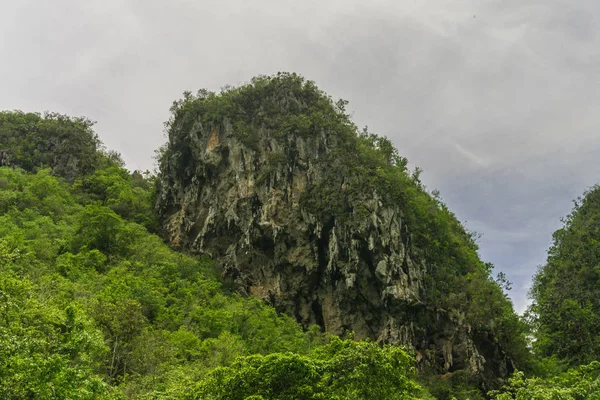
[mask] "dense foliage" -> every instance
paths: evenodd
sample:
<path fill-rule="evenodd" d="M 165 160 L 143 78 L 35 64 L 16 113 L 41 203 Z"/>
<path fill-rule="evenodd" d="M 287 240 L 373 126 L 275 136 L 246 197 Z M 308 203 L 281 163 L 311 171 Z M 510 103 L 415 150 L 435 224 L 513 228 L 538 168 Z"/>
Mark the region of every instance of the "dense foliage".
<path fill-rule="evenodd" d="M 572 213 L 563 220 L 564 226 L 553 234 L 554 242 L 548 253 L 547 262 L 540 269 L 535 277 L 531 292 L 533 303 L 530 310 L 535 322 L 536 336 L 535 349 L 543 356 L 554 356 L 572 366 L 588 363 L 600 359 L 600 186 L 595 186 L 586 193 L 584 197 L 576 201 Z"/>
<path fill-rule="evenodd" d="M 223 290 L 213 271 L 212 261 L 205 259 L 195 259 L 172 251 L 158 238 L 137 222 L 139 207 L 125 195 L 137 188 L 125 170 L 109 167 L 70 185 L 62 182 L 44 169 L 34 174 L 3 167 L 0 173 L 0 398 L 92 398 L 97 394 L 110 394 L 110 384 L 132 398 L 150 392 L 155 394 L 193 382 L 213 367 L 227 365 L 238 356 L 291 351 L 305 355 L 313 343 L 320 341 L 320 334 L 303 332 L 295 321 L 276 312 L 257 300 L 240 298 Z M 127 189 L 112 191 L 117 181 L 131 186 Z M 145 194 L 138 197 L 139 202 L 150 197 Z M 86 182 L 95 182 L 91 190 Z"/>
<path fill-rule="evenodd" d="M 49 167 L 55 175 L 61 176 L 72 182 L 77 177 L 90 173 L 100 165 L 104 165 L 118 163 L 119 158 L 117 153 L 101 151 L 101 143 L 92 128 L 94 123 L 87 118 L 75 118 L 55 113 L 46 113 L 42 115 L 35 113 L 25 113 L 18 111 L 1 111 L 0 116 L 0 166 L 17 166 L 27 171 L 32 172 L 41 167 Z"/>
<path fill-rule="evenodd" d="M 293 400 L 298 399 L 348 400 L 355 399 L 417 399 L 423 395 L 421 389 L 411 378 L 414 373 L 413 360 L 408 354 L 398 347 L 387 346 L 381 347 L 373 343 L 364 342 L 344 341 L 334 338 L 328 345 L 318 348 L 309 357 L 290 353 L 284 354 L 256 355 L 239 359 L 230 366 L 215 369 L 208 378 L 195 387 L 187 398 L 192 399 L 236 400 L 253 399 Z"/>
<path fill-rule="evenodd" d="M 7 399 L 354 399 L 483 398 L 464 371 L 416 379 L 413 358 L 401 348 L 327 337 L 316 326 L 304 332 L 295 321 L 255 299 L 243 298 L 231 292 L 220 280 L 210 259 L 193 257 L 172 250 L 153 232 L 157 225 L 153 210 L 155 179 L 150 175 L 125 170 L 117 154 L 103 151 L 89 120 L 58 115 L 0 112 L 0 398 Z M 600 399 L 599 332 L 600 188 L 594 187 L 577 204 L 556 234 L 546 263 L 535 277 L 532 308 L 535 360 L 524 339 L 526 327 L 515 313 L 501 286 L 491 278 L 492 266 L 480 261 L 472 234 L 465 230 L 436 195 L 429 194 L 419 179 L 419 171 L 408 172 L 407 163 L 387 139 L 357 129 L 345 113 L 345 101 L 334 102 L 311 82 L 296 75 L 282 74 L 272 77 L 261 77 L 242 87 L 227 89 L 219 94 L 202 91 L 175 103 L 167 128 L 172 135 L 192 129 L 190 115 L 202 115 L 206 124 L 220 124 L 226 118 L 247 147 L 255 146 L 258 131 L 266 126 L 281 135 L 332 134 L 339 146 L 323 162 L 337 162 L 323 182 L 310 188 L 303 205 L 322 218 L 343 218 L 353 197 L 375 192 L 402 207 L 413 237 L 431 266 L 425 297 L 431 306 L 463 313 L 472 328 L 496 338 L 524 372 L 517 371 L 502 390 L 490 392 L 487 397 L 499 400 L 518 399 Z M 176 151 L 184 164 L 190 149 L 165 146 L 158 155 L 163 159 Z M 349 191 L 331 191 L 345 175 Z"/>
<path fill-rule="evenodd" d="M 513 377 L 509 379 L 509 384 L 500 391 L 494 391 L 489 393 L 493 400 L 550 400 L 558 399 L 563 400 L 596 400 L 600 399 L 600 362 L 596 361 L 588 365 L 581 366 L 561 374 L 544 379 L 536 377 L 526 378 L 522 372 L 516 372 Z"/>

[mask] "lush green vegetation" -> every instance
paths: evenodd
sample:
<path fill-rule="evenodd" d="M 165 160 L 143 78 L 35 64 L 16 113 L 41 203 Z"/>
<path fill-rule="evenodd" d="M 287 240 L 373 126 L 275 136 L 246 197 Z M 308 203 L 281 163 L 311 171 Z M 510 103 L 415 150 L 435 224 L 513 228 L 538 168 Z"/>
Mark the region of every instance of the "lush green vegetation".
<path fill-rule="evenodd" d="M 90 173 L 99 166 L 117 163 L 121 160 L 116 152 L 100 150 L 101 143 L 92 128 L 95 123 L 86 118 L 76 118 L 54 113 L 45 114 L 2 111 L 0 115 L 0 166 L 17 166 L 27 171 L 32 172 L 41 167 L 50 167 L 54 174 L 61 176 L 71 182 L 78 176 Z"/>
<path fill-rule="evenodd" d="M 378 399 L 480 399 L 486 396 L 474 387 L 472 377 L 459 371 L 447 376 L 416 377 L 415 361 L 405 349 L 325 336 L 316 326 L 305 332 L 292 318 L 280 314 L 260 301 L 236 295 L 221 281 L 211 260 L 174 252 L 155 233 L 158 224 L 153 212 L 156 180 L 148 174 L 127 171 L 116 153 L 104 151 L 88 120 L 50 114 L 44 115 L 0 112 L 0 399 Z M 289 135 L 333 134 L 338 146 L 322 162 L 333 163 L 337 169 L 309 191 L 302 204 L 320 217 L 343 219 L 352 212 L 353 200 L 374 191 L 401 207 L 416 243 L 432 267 L 426 283 L 428 305 L 465 314 L 472 329 L 494 336 L 520 368 L 501 390 L 488 393 L 491 399 L 599 399 L 600 306 L 599 299 L 600 188 L 594 186 L 577 204 L 556 234 L 547 261 L 535 278 L 529 327 L 515 314 L 504 292 L 506 280 L 492 278 L 492 265 L 481 262 L 473 235 L 464 229 L 435 193 L 430 195 L 419 179 L 419 170 L 411 172 L 389 140 L 357 129 L 347 116 L 344 101 L 334 102 L 312 83 L 292 74 L 255 78 L 250 84 L 218 94 L 202 91 L 174 103 L 172 119 L 166 124 L 171 142 L 159 152 L 160 163 L 177 154 L 182 167 L 177 173 L 190 174 L 184 167 L 192 152 L 176 137 L 192 129 L 198 114 L 207 126 L 228 123 L 247 147 L 257 146 L 259 129 L 267 128 L 283 138 Z M 348 191 L 334 191 L 344 175 Z M 533 346 L 527 347 L 525 334 L 533 336 Z"/>
<path fill-rule="evenodd" d="M 513 377 L 509 379 L 509 384 L 499 391 L 493 391 L 489 394 L 493 400 L 510 400 L 514 399 L 521 400 L 537 399 L 542 400 L 551 400 L 555 399 L 566 400 L 596 400 L 600 399 L 600 362 L 595 361 L 591 363 L 545 379 L 537 377 L 526 378 L 522 372 L 516 372 Z"/>
<path fill-rule="evenodd" d="M 586 193 L 584 197 L 577 200 L 572 213 L 563 220 L 564 226 L 553 234 L 554 244 L 549 250 L 547 262 L 537 273 L 531 293 L 534 302 L 530 310 L 534 319 L 537 340 L 534 346 L 541 356 L 555 356 L 569 365 L 574 366 L 600 359 L 600 292 L 600 186 L 595 186 Z"/>
<path fill-rule="evenodd" d="M 136 185 L 136 179 L 120 168 L 112 167 L 100 170 L 70 185 L 51 175 L 49 170 L 43 169 L 34 174 L 5 167 L 0 169 L 0 299 L 0 398 L 92 398 L 97 394 L 116 396 L 124 394 L 132 398 L 151 393 L 156 396 L 183 388 L 205 376 L 212 367 L 229 365 L 237 356 L 293 351 L 298 354 L 306 354 L 324 339 L 315 331 L 303 332 L 296 322 L 256 300 L 242 298 L 224 291 L 215 275 L 212 260 L 192 258 L 172 251 L 157 237 L 136 221 L 140 207 L 122 198 L 124 193 L 142 188 Z M 129 181 L 130 186 L 126 191 L 110 189 Z M 146 193 L 138 196 L 139 201 L 152 197 Z M 87 182 L 95 182 L 91 190 Z"/>
<path fill-rule="evenodd" d="M 308 356 L 290 353 L 284 354 L 279 353 L 266 356 L 256 355 L 239 359 L 230 366 L 215 369 L 208 378 L 196 386 L 191 392 L 189 399 L 229 399 L 233 400 L 256 399 L 321 399 L 325 400 L 360 399 L 412 399 L 421 398 L 424 394 L 419 386 L 412 379 L 414 372 L 414 360 L 404 351 L 398 347 L 388 346 L 381 347 L 373 343 L 348 340 L 343 341 L 334 337 L 328 345 L 318 348 Z"/>

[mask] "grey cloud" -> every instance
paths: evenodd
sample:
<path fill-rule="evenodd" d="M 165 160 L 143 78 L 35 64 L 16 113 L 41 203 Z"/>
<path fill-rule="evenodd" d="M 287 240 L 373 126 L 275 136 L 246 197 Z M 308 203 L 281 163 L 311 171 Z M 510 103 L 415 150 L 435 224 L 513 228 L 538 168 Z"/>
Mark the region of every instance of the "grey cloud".
<path fill-rule="evenodd" d="M 524 309 L 529 278 L 543 261 L 552 234 L 571 207 L 571 200 L 597 181 L 600 164 L 600 115 L 596 111 L 600 103 L 600 3 L 586 0 L 513 0 L 357 1 L 205 1 L 109 0 L 101 2 L 54 1 L 2 1 L 0 17 L 0 109 L 51 110 L 90 117 L 98 121 L 97 130 L 108 147 L 120 150 L 131 168 L 152 169 L 152 153 L 163 141 L 162 124 L 168 117 L 168 107 L 184 91 L 206 87 L 215 91 L 227 84 L 241 84 L 253 76 L 284 70 L 300 72 L 336 97 L 348 98 L 356 122 L 392 139 L 403 155 L 425 170 L 423 178 L 428 187 L 440 189 L 446 201 L 468 228 L 484 233 L 480 243 L 482 256 L 504 270 L 515 283 L 512 295 L 518 310 Z"/>

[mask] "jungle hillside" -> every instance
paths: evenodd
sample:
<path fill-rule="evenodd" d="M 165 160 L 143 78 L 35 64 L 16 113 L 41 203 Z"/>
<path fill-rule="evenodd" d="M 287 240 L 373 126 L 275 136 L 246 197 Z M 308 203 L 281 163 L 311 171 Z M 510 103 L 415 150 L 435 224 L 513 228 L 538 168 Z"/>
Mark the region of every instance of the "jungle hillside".
<path fill-rule="evenodd" d="M 389 139 L 358 127 L 346 110 L 347 101 L 333 99 L 313 82 L 293 73 L 278 73 L 215 93 L 204 89 L 175 101 L 165 125 L 166 144 L 157 151 L 157 171 L 129 171 L 119 153 L 105 148 L 90 119 L 48 112 L 0 111 L 0 399 L 212 399 L 217 400 L 324 399 L 498 399 L 600 399 L 600 187 L 585 188 L 554 237 L 545 264 L 538 269 L 530 295 L 532 304 L 524 316 L 516 314 L 507 293 L 511 285 L 506 276 L 480 257 L 475 234 L 462 225 L 435 190 L 430 190 Z"/>

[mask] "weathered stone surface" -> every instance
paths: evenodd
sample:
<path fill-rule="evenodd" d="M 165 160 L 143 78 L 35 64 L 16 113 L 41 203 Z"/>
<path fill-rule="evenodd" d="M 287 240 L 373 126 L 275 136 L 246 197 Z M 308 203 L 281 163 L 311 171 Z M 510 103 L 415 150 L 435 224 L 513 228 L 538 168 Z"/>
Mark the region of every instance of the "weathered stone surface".
<path fill-rule="evenodd" d="M 463 369 L 481 373 L 486 365 L 486 359 L 461 313 L 429 308 L 422 300 L 427 266 L 423 253 L 411 243 L 411 235 L 404 223 L 402 210 L 392 204 L 386 204 L 376 192 L 363 194 L 353 205 L 351 214 L 342 221 L 336 219 L 320 220 L 305 207 L 301 200 L 306 188 L 321 181 L 328 166 L 320 162 L 336 145 L 336 137 L 324 133 L 310 137 L 294 135 L 275 137 L 267 130 L 262 130 L 253 148 L 243 145 L 226 118 L 218 127 L 194 124 L 192 129 L 170 143 L 173 148 L 190 148 L 188 152 L 173 153 L 160 174 L 158 209 L 165 233 L 174 245 L 210 255 L 220 263 L 224 275 L 234 279 L 242 293 L 263 298 L 278 309 L 296 317 L 303 325 L 318 324 L 326 331 L 339 334 L 352 329 L 357 339 L 370 338 L 377 341 L 410 345 L 417 351 L 417 358 L 424 365 L 434 366 L 440 371 Z M 344 179 L 338 190 L 345 192 L 350 184 Z M 485 339 L 489 348 L 498 350 Z M 498 359 L 506 361 L 500 353 Z"/>

